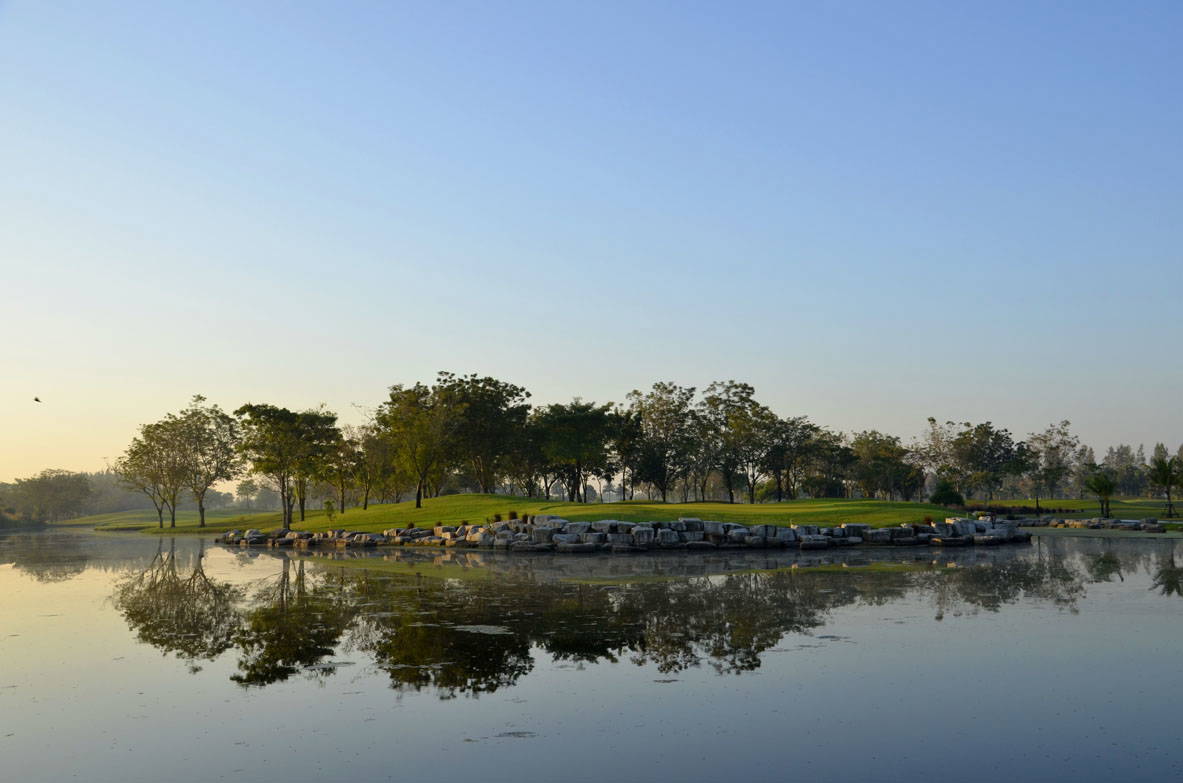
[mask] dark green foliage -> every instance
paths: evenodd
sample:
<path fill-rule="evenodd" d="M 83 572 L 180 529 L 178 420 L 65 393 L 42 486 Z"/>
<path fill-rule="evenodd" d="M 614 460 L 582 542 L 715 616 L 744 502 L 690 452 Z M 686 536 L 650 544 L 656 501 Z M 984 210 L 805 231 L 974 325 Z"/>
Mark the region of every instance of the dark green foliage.
<path fill-rule="evenodd" d="M 950 507 L 959 507 L 965 505 L 964 497 L 958 492 L 951 482 L 946 479 L 941 479 L 937 483 L 929 500 L 932 504 Z"/>

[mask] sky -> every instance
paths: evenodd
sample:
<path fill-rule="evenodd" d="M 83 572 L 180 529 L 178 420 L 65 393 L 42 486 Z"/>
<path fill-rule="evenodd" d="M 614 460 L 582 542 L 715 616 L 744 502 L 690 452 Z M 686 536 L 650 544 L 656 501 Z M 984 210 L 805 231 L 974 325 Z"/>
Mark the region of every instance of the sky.
<path fill-rule="evenodd" d="M 355 422 L 395 384 L 431 380 L 439 370 L 492 375 L 530 388 L 535 403 L 619 400 L 662 379 L 700 387 L 720 378 L 748 381 L 772 409 L 846 431 L 873 428 L 911 438 L 927 420 L 992 421 L 1020 436 L 1062 419 L 1099 451 L 1111 443 L 1183 442 L 1183 161 L 1182 4 L 1175 2 L 302 2 L 0 2 L 0 481 L 53 468 L 94 471 L 119 455 L 139 425 L 181 408 L 197 392 L 230 410 L 249 400 L 303 408 L 323 403 Z"/>

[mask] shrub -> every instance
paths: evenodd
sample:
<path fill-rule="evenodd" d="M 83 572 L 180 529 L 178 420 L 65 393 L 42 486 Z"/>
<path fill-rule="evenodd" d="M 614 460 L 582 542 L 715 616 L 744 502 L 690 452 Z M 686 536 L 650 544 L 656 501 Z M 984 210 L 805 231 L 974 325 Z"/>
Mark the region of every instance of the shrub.
<path fill-rule="evenodd" d="M 507 517 L 510 520 L 516 520 L 518 517 L 518 512 L 515 510 L 509 510 Z"/>
<path fill-rule="evenodd" d="M 494 523 L 501 522 L 502 520 L 502 515 L 499 513 L 495 513 L 492 518 Z"/>
<path fill-rule="evenodd" d="M 942 479 L 938 481 L 930 498 L 930 502 L 937 505 L 948 506 L 965 506 L 965 501 L 963 497 L 954 487 L 951 482 Z"/>

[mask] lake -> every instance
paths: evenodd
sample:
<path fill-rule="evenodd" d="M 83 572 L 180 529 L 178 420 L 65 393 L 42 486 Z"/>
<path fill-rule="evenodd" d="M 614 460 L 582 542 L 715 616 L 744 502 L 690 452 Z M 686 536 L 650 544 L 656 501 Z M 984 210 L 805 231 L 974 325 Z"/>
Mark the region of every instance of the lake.
<path fill-rule="evenodd" d="M 0 779 L 7 781 L 410 780 L 552 781 L 979 780 L 1161 781 L 1183 777 L 1179 717 L 1183 704 L 1183 547 L 1178 540 L 1037 537 L 1030 546 L 931 552 L 912 548 L 810 553 L 781 551 L 568 556 L 425 550 L 301 556 L 289 551 L 228 549 L 200 539 L 58 531 L 0 534 Z"/>

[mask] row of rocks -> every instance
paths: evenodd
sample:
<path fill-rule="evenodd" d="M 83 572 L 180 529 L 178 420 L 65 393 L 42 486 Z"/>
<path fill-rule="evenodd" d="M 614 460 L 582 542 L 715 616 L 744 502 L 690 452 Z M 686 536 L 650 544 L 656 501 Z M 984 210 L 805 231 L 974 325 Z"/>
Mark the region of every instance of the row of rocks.
<path fill-rule="evenodd" d="M 1057 528 L 1090 529 L 1095 530 L 1106 529 L 1136 531 L 1151 533 L 1166 533 L 1166 528 L 1157 519 L 1151 518 L 1139 520 L 1104 518 L 1094 518 L 1090 519 L 1060 519 L 1040 520 L 1041 525 Z"/>
<path fill-rule="evenodd" d="M 258 530 L 232 531 L 217 540 L 222 543 L 243 546 L 348 548 L 352 547 L 405 546 L 500 549 L 521 552 L 589 553 L 594 552 L 639 552 L 657 549 L 712 550 L 731 548 L 787 548 L 813 550 L 855 546 L 953 546 L 986 545 L 1028 541 L 1030 537 L 1013 522 L 951 518 L 941 523 L 903 525 L 878 529 L 863 523 L 845 523 L 838 526 L 789 525 L 752 525 L 687 518 L 670 521 L 635 523 L 618 520 L 570 521 L 556 516 L 538 515 L 528 521 L 516 519 L 480 525 L 439 525 L 432 528 L 391 528 L 379 534 L 338 530 L 313 533 L 305 531 L 278 531 L 269 535 Z"/>

